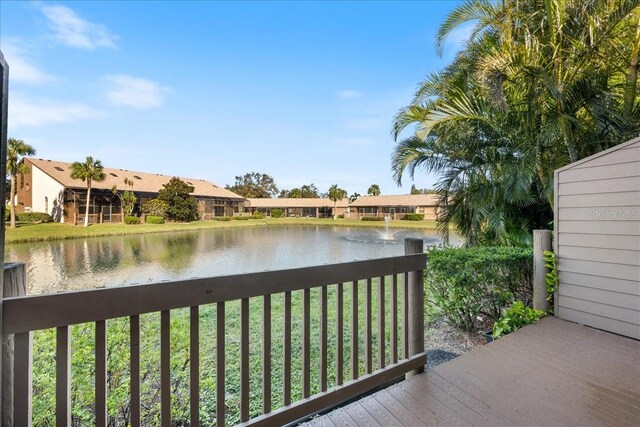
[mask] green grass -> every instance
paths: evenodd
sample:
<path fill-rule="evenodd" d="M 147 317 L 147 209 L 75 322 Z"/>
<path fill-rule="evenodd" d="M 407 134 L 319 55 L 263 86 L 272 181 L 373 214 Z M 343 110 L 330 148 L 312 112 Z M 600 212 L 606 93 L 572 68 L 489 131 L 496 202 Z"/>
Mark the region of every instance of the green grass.
<path fill-rule="evenodd" d="M 97 224 L 87 227 L 56 223 L 32 224 L 19 224 L 16 229 L 6 228 L 5 243 L 15 243 L 108 236 L 182 231 L 216 228 L 245 227 L 272 225 L 338 226 L 347 227 L 383 228 L 385 223 L 343 219 L 334 220 L 330 219 L 304 218 L 283 218 L 279 219 L 266 218 L 241 221 L 198 221 L 187 223 L 144 224 L 134 225 L 120 224 Z M 435 229 L 435 221 L 399 221 L 391 221 L 390 226 L 394 228 L 421 229 Z"/>

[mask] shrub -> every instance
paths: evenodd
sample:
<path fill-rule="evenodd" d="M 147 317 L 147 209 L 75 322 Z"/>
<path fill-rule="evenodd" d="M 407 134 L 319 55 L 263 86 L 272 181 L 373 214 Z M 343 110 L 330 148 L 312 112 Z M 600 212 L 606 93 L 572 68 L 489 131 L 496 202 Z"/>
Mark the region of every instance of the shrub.
<path fill-rule="evenodd" d="M 497 321 L 493 324 L 493 339 L 497 338 L 503 335 L 506 335 L 526 325 L 534 323 L 546 315 L 544 311 L 534 309 L 525 305 L 520 301 L 515 301 L 511 307 L 505 310 Z"/>
<path fill-rule="evenodd" d="M 135 216 L 125 216 L 125 224 L 131 224 L 129 225 L 136 224 L 140 224 L 140 218 Z"/>
<path fill-rule="evenodd" d="M 142 206 L 142 212 L 148 215 L 155 216 L 159 216 L 164 217 L 168 207 L 167 203 L 161 200 L 157 199 L 151 199 Z"/>
<path fill-rule="evenodd" d="M 344 219 L 344 214 L 340 214 L 339 216 L 338 214 L 338 219 Z"/>
<path fill-rule="evenodd" d="M 253 219 L 252 218 L 251 216 L 236 216 L 232 218 L 235 220 L 239 220 L 241 221 Z"/>
<path fill-rule="evenodd" d="M 257 219 L 263 219 L 264 217 L 263 213 L 259 211 L 257 211 L 253 213 L 252 218 Z"/>
<path fill-rule="evenodd" d="M 283 211 L 280 209 L 272 209 L 271 212 L 271 217 L 274 218 L 281 218 L 283 215 Z"/>
<path fill-rule="evenodd" d="M 361 218 L 361 221 L 384 221 L 384 217 L 374 217 L 366 216 Z"/>
<path fill-rule="evenodd" d="M 145 222 L 149 224 L 164 224 L 164 218 L 161 216 L 152 215 L 148 215 L 145 219 Z"/>
<path fill-rule="evenodd" d="M 52 218 L 49 214 L 41 212 L 16 212 L 16 221 L 25 223 L 52 222 Z M 7 210 L 5 213 L 5 221 L 10 221 L 10 212 Z"/>
<path fill-rule="evenodd" d="M 194 187 L 183 181 L 178 178 L 174 177 L 159 190 L 157 198 L 167 204 L 165 215 L 170 220 L 182 222 L 188 222 L 197 220 L 199 216 L 198 208 L 196 199 L 189 194 L 194 193 Z"/>
<path fill-rule="evenodd" d="M 232 221 L 233 219 L 233 217 L 213 217 L 212 220 L 219 221 Z"/>
<path fill-rule="evenodd" d="M 469 331 L 477 330 L 478 315 L 487 320 L 495 320 L 500 316 L 501 310 L 515 300 L 519 300 L 528 304 L 532 295 L 532 252 L 531 248 L 499 247 L 479 247 L 475 248 L 452 248 L 429 251 L 429 260 L 426 272 L 427 291 L 432 303 L 439 307 L 450 322 L 456 326 Z"/>
<path fill-rule="evenodd" d="M 403 216 L 402 219 L 402 220 L 413 221 L 420 221 L 424 220 L 424 214 L 410 213 L 409 213 Z"/>

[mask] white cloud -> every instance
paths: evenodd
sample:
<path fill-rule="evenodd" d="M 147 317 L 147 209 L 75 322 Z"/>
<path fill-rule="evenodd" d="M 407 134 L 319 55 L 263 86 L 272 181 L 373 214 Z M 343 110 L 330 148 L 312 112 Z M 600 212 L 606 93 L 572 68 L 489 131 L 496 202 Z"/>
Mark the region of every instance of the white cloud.
<path fill-rule="evenodd" d="M 337 93 L 338 98 L 345 100 L 357 99 L 362 97 L 362 93 L 354 90 L 346 89 L 348 90 L 342 90 Z"/>
<path fill-rule="evenodd" d="M 10 77 L 11 81 L 33 84 L 40 84 L 55 81 L 54 77 L 41 70 L 31 62 L 27 52 L 24 48 L 20 47 L 15 41 L 7 40 L 2 43 L 2 49 L 10 69 Z"/>
<path fill-rule="evenodd" d="M 9 100 L 9 109 L 8 126 L 10 130 L 26 127 L 36 127 L 48 124 L 67 123 L 80 120 L 96 118 L 100 116 L 100 112 L 89 106 L 78 103 L 63 103 L 44 100 L 33 101 L 19 94 L 13 93 Z"/>
<path fill-rule="evenodd" d="M 49 27 L 53 33 L 53 38 L 65 45 L 76 48 L 91 50 L 101 47 L 115 47 L 115 43 L 116 37 L 107 30 L 103 25 L 92 23 L 83 19 L 71 9 L 65 6 L 57 5 L 50 6 L 39 3 L 38 6 L 41 11 L 49 21 Z"/>
<path fill-rule="evenodd" d="M 171 91 L 169 87 L 164 87 L 155 82 L 142 78 L 124 75 L 111 75 L 104 78 L 111 84 L 111 88 L 104 93 L 106 97 L 112 105 L 119 106 L 126 106 L 138 109 L 148 109 L 158 107 L 162 105 L 164 101 L 164 95 Z"/>
<path fill-rule="evenodd" d="M 468 23 L 457 27 L 449 33 L 444 45 L 444 51 L 445 57 L 453 57 L 456 53 L 464 48 L 469 40 L 474 27 L 474 23 Z"/>

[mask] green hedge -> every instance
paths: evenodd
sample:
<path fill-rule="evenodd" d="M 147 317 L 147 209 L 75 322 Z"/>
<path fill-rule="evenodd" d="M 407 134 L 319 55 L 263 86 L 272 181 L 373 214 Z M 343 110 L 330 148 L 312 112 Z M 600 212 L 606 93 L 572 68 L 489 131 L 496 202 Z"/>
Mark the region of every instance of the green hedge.
<path fill-rule="evenodd" d="M 274 218 L 281 218 L 283 215 L 283 211 L 280 209 L 272 209 L 271 212 L 271 217 Z"/>
<path fill-rule="evenodd" d="M 428 264 L 425 274 L 427 293 L 430 301 L 441 309 L 451 323 L 465 330 L 472 331 L 478 329 L 479 319 L 497 321 L 502 310 L 516 300 L 529 304 L 532 296 L 532 250 L 528 248 L 502 247 L 480 247 L 476 248 L 455 248 L 439 249 L 430 251 Z"/>
<path fill-rule="evenodd" d="M 135 216 L 125 216 L 125 224 L 129 224 L 131 225 L 136 224 L 140 224 L 141 222 L 139 217 Z"/>
<path fill-rule="evenodd" d="M 213 217 L 212 220 L 217 221 L 231 221 L 234 219 L 231 217 Z"/>
<path fill-rule="evenodd" d="M 27 223 L 48 222 L 52 222 L 52 218 L 49 214 L 41 212 L 16 212 L 16 221 L 19 222 Z M 7 207 L 5 214 L 5 221 L 10 221 L 10 212 Z"/>
<path fill-rule="evenodd" d="M 361 218 L 361 221 L 384 221 L 384 217 L 374 217 L 366 216 Z"/>
<path fill-rule="evenodd" d="M 145 217 L 145 222 L 149 224 L 164 224 L 165 222 L 163 216 L 149 215 Z"/>
<path fill-rule="evenodd" d="M 420 221 L 424 220 L 424 214 L 410 213 L 409 213 L 403 216 L 402 219 L 403 220 L 414 221 Z"/>

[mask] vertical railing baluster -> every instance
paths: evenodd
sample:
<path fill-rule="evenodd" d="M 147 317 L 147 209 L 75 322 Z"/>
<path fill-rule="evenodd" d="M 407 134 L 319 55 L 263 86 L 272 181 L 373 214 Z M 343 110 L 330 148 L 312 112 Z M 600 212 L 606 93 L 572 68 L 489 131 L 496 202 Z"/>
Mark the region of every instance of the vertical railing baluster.
<path fill-rule="evenodd" d="M 327 325 L 327 286 L 321 286 L 321 312 L 320 333 L 321 337 L 320 342 L 320 390 L 323 392 L 327 390 L 327 340 L 328 336 Z"/>
<path fill-rule="evenodd" d="M 372 372 L 372 312 L 371 314 L 372 306 L 372 279 L 368 277 L 366 284 L 365 309 L 365 372 L 368 374 Z"/>
<path fill-rule="evenodd" d="M 161 337 L 160 352 L 160 374 L 161 420 L 162 427 L 171 427 L 171 381 L 170 376 L 171 372 L 170 357 L 171 359 L 170 346 L 170 310 L 163 310 L 161 313 L 161 318 L 160 333 Z"/>
<path fill-rule="evenodd" d="M 405 359 L 409 358 L 409 278 L 408 280 L 409 274 L 405 271 L 403 281 L 403 351 Z"/>
<path fill-rule="evenodd" d="M 284 295 L 284 328 L 283 373 L 283 403 L 285 406 L 291 404 L 291 292 L 287 291 Z"/>
<path fill-rule="evenodd" d="M 134 315 L 130 317 L 130 383 L 131 405 L 131 427 L 140 427 L 141 423 L 140 380 L 140 319 L 139 315 Z"/>
<path fill-rule="evenodd" d="M 249 299 L 244 297 L 241 301 L 241 401 L 240 420 L 244 422 L 249 419 Z"/>
<path fill-rule="evenodd" d="M 199 306 L 192 306 L 190 309 L 190 427 L 198 427 L 200 424 L 199 408 L 200 392 L 200 366 L 199 333 Z"/>
<path fill-rule="evenodd" d="M 310 289 L 303 289 L 303 337 L 302 360 L 302 395 L 304 399 L 310 395 Z"/>
<path fill-rule="evenodd" d="M 343 333 L 343 296 L 344 290 L 343 283 L 338 283 L 336 290 L 336 385 L 343 385 L 343 364 L 344 366 L 343 357 L 343 348 L 344 344 Z"/>
<path fill-rule="evenodd" d="M 262 389 L 263 399 L 263 412 L 267 413 L 271 412 L 272 403 L 271 402 L 271 381 L 271 358 L 272 360 L 271 351 L 271 295 L 264 295 L 263 304 L 263 385 Z"/>
<path fill-rule="evenodd" d="M 95 405 L 96 427 L 106 427 L 107 423 L 107 343 L 106 320 L 95 321 Z"/>
<path fill-rule="evenodd" d="M 358 301 L 358 281 L 356 280 L 352 282 L 351 305 L 351 379 L 357 379 L 359 375 L 358 346 L 359 342 L 358 323 L 359 318 Z"/>
<path fill-rule="evenodd" d="M 225 302 L 218 302 L 216 310 L 216 427 L 224 427 L 225 425 L 226 404 L 225 399 L 225 341 Z"/>
<path fill-rule="evenodd" d="M 56 340 L 56 427 L 65 427 L 71 425 L 71 341 L 70 330 L 68 326 L 57 327 Z"/>
<path fill-rule="evenodd" d="M 13 421 L 15 426 L 25 426 L 30 427 L 32 424 L 32 365 L 32 332 L 14 334 L 14 349 L 15 353 L 14 360 L 14 406 Z"/>
<path fill-rule="evenodd" d="M 397 343 L 398 337 L 397 338 L 398 322 L 398 303 L 397 299 L 398 279 L 396 273 L 392 277 L 391 304 L 391 363 L 393 364 L 397 363 L 398 359 Z"/>
<path fill-rule="evenodd" d="M 378 313 L 377 317 L 378 327 L 377 336 L 378 334 L 378 365 L 380 369 L 384 368 L 386 366 L 385 359 L 385 276 L 380 276 L 378 282 Z"/>

